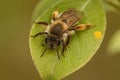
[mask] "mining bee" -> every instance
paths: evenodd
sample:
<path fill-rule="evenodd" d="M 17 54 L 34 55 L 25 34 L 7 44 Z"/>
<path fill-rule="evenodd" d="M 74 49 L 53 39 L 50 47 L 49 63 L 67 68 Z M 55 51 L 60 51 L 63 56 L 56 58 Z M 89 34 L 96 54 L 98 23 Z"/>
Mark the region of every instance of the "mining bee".
<path fill-rule="evenodd" d="M 46 26 L 46 30 L 44 32 L 40 32 L 30 37 L 38 37 L 36 36 L 45 34 L 46 35 L 45 40 L 46 46 L 44 50 L 41 55 L 41 57 L 43 56 L 47 49 L 52 49 L 56 50 L 57 55 L 60 60 L 60 58 L 58 48 L 61 43 L 62 45 L 62 50 L 61 52 L 64 57 L 64 52 L 70 41 L 71 37 L 71 36 L 73 33 L 74 32 L 78 30 L 79 31 L 83 30 L 90 27 L 91 26 L 90 23 L 77 25 L 76 24 L 81 18 L 82 17 L 82 13 L 81 12 L 76 10 L 77 9 L 69 9 L 64 12 L 60 14 L 59 14 L 58 10 L 55 10 L 52 14 L 52 19 L 51 24 L 49 24 L 46 22 L 33 22 L 36 24 L 44 25 Z"/>

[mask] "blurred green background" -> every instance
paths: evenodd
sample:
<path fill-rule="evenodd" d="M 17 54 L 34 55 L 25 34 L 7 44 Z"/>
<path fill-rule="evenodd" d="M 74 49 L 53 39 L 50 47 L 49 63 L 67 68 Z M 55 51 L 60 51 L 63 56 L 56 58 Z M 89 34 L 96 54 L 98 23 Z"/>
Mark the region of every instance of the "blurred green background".
<path fill-rule="evenodd" d="M 29 40 L 29 34 L 31 27 L 32 23 L 32 18 L 35 6 L 36 6 L 39 0 L 0 0 L 0 80 L 41 80 L 41 79 L 35 67 L 30 54 L 29 45 L 28 38 Z M 112 56 L 111 57 L 107 51 L 107 48 L 110 40 L 114 33 L 119 29 L 120 29 L 120 13 L 110 12 L 108 12 L 107 15 L 107 25 L 106 34 L 103 42 L 100 48 L 90 62 L 87 63 L 84 67 L 67 77 L 62 80 L 120 80 L 120 54 L 116 54 Z"/>

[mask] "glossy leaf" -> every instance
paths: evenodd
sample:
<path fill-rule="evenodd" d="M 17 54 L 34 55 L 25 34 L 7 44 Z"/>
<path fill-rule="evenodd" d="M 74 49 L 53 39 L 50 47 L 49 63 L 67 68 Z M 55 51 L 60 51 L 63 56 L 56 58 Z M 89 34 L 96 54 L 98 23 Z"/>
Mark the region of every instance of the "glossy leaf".
<path fill-rule="evenodd" d="M 64 53 L 65 57 L 64 58 L 61 54 L 61 59 L 59 60 L 56 54 L 55 50 L 47 50 L 43 57 L 40 57 L 40 56 L 42 52 L 45 48 L 45 46 L 40 46 L 43 44 L 45 44 L 44 40 L 45 36 L 43 35 L 39 36 L 35 38 L 30 37 L 30 47 L 32 58 L 37 69 L 41 76 L 43 80 L 59 80 L 70 74 L 84 66 L 92 57 L 96 52 L 98 48 L 99 48 L 104 36 L 106 24 L 104 9 L 103 8 L 100 1 L 98 0 L 43 0 L 38 6 L 35 12 L 35 14 L 34 18 L 37 18 L 36 21 L 45 21 L 49 23 L 51 22 L 51 15 L 54 10 L 56 10 L 56 8 L 60 11 L 58 12 L 63 12 L 68 9 L 71 8 L 75 8 L 75 9 L 80 11 L 84 14 L 81 20 L 80 22 L 79 20 L 79 24 L 84 23 L 90 23 L 94 25 L 92 28 L 82 31 L 79 32 L 79 31 L 74 34 L 76 35 L 73 35 L 69 45 L 68 46 Z M 30 35 L 34 35 L 40 32 L 41 32 L 45 31 L 46 27 L 42 25 L 34 24 L 33 24 Z M 97 31 L 99 31 L 101 34 L 101 38 L 97 39 L 95 35 L 93 34 Z M 58 50 L 61 51 L 61 49 Z"/>

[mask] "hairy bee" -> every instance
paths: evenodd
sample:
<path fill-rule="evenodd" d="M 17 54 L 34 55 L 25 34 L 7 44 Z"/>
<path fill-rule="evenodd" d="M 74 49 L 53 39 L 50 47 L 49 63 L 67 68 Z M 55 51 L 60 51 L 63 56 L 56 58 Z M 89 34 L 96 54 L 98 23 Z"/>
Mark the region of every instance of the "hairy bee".
<path fill-rule="evenodd" d="M 91 26 L 90 25 L 89 23 L 87 24 L 85 24 L 75 25 L 76 21 L 77 22 L 81 19 L 82 13 L 74 9 L 69 9 L 67 10 L 61 14 L 59 14 L 57 10 L 53 12 L 52 16 L 52 20 L 51 24 L 49 24 L 46 22 L 33 22 L 36 24 L 41 24 L 47 26 L 46 30 L 44 32 L 40 32 L 33 36 L 31 37 L 38 37 L 36 36 L 44 34 L 46 35 L 45 39 L 46 47 L 44 51 L 42 52 L 41 56 L 43 56 L 45 52 L 48 48 L 51 49 L 52 49 L 56 50 L 58 58 L 60 59 L 59 53 L 57 49 L 60 44 L 62 44 L 62 52 L 61 52 L 64 57 L 64 54 L 63 54 L 66 48 L 70 41 L 71 37 L 73 31 L 79 30 L 83 30 Z"/>

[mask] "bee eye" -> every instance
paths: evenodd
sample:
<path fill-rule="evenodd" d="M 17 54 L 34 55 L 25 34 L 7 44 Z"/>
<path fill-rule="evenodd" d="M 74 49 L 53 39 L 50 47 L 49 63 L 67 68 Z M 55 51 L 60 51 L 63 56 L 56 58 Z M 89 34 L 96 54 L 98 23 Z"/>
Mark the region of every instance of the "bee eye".
<path fill-rule="evenodd" d="M 60 43 L 59 39 L 57 42 L 57 45 L 61 44 Z"/>
<path fill-rule="evenodd" d="M 49 40 L 50 42 L 50 38 L 48 37 L 46 37 L 45 40 L 45 41 L 47 44 Z"/>

